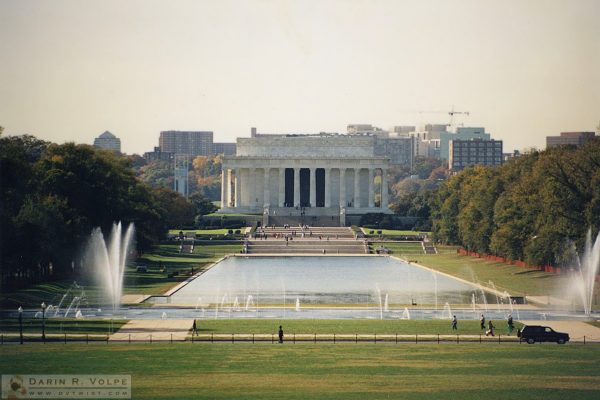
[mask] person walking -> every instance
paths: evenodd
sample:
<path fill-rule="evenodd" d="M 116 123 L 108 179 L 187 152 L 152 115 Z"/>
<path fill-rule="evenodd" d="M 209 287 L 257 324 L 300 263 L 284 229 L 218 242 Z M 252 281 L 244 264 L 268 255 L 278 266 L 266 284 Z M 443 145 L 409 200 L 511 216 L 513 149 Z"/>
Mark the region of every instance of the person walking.
<path fill-rule="evenodd" d="M 192 329 L 192 335 L 198 336 L 198 333 L 196 321 L 194 318 Z"/>
<path fill-rule="evenodd" d="M 284 339 L 284 334 L 281 324 L 279 327 L 278 335 L 279 339 L 279 343 L 282 344 Z"/>
<path fill-rule="evenodd" d="M 455 315 L 454 315 L 452 319 L 452 330 L 457 330 L 457 319 Z"/>
<path fill-rule="evenodd" d="M 511 334 L 514 329 L 513 317 L 510 313 L 508 316 L 507 322 L 508 328 L 508 335 L 512 335 Z"/>
<path fill-rule="evenodd" d="M 492 320 L 489 320 L 488 325 L 488 329 L 485 334 L 487 335 L 485 336 L 494 336 L 494 328 L 495 328 L 492 322 Z"/>
<path fill-rule="evenodd" d="M 486 321 L 484 316 L 482 313 L 480 320 L 480 329 L 483 330 L 485 329 L 485 323 Z"/>

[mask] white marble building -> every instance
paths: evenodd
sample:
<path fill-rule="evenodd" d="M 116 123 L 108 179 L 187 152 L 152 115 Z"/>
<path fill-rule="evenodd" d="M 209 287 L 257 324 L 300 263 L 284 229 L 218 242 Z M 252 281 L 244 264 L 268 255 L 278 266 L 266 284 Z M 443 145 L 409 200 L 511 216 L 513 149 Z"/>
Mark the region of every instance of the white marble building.
<path fill-rule="evenodd" d="M 242 213 L 271 215 L 336 216 L 357 215 L 373 212 L 390 212 L 388 205 L 388 186 L 385 173 L 389 165 L 389 157 L 375 156 L 376 136 L 364 136 L 328 134 L 312 135 L 259 135 L 248 138 L 238 138 L 236 156 L 225 156 L 223 163 L 222 186 L 222 207 L 220 213 Z"/>

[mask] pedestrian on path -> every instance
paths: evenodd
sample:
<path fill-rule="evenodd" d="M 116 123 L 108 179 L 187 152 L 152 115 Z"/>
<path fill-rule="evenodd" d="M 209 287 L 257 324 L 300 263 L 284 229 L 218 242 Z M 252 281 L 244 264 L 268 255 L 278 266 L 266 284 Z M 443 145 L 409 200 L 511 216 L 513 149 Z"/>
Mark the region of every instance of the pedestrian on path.
<path fill-rule="evenodd" d="M 485 323 L 486 321 L 484 316 L 482 313 L 480 320 L 480 328 L 481 330 L 485 329 Z"/>
<path fill-rule="evenodd" d="M 494 328 L 495 328 L 492 322 L 492 320 L 491 319 L 488 323 L 488 329 L 485 334 L 487 336 L 494 336 Z"/>
<path fill-rule="evenodd" d="M 510 313 L 508 316 L 507 322 L 508 326 L 508 335 L 512 335 L 511 334 L 514 329 L 513 317 Z"/>
<path fill-rule="evenodd" d="M 192 335 L 194 335 L 198 336 L 198 333 L 196 321 L 194 318 L 192 329 Z"/>
<path fill-rule="evenodd" d="M 279 343 L 282 344 L 284 339 L 284 333 L 281 325 L 280 324 L 278 333 L 279 339 Z"/>
<path fill-rule="evenodd" d="M 452 319 L 452 330 L 457 330 L 457 319 L 455 315 L 454 315 Z"/>

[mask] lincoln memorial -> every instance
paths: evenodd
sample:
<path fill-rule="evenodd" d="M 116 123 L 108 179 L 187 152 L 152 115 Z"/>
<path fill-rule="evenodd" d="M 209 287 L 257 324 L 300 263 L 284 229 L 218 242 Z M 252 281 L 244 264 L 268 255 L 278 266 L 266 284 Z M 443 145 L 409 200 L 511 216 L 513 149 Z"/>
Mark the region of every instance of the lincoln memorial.
<path fill-rule="evenodd" d="M 253 137 L 237 139 L 236 156 L 224 156 L 223 163 L 221 197 L 224 201 L 219 213 L 263 214 L 266 224 L 270 217 L 284 216 L 321 217 L 330 217 L 336 223 L 344 224 L 346 215 L 359 215 L 367 213 L 389 213 L 386 171 L 389 166 L 389 158 L 375 155 L 375 136 L 329 134 L 307 135 L 269 135 L 253 133 Z"/>

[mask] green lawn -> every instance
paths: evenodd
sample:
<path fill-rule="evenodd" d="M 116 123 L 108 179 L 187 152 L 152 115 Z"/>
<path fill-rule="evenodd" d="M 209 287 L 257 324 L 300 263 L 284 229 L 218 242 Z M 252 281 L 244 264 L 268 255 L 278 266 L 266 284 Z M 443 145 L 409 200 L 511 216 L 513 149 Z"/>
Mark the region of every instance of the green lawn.
<path fill-rule="evenodd" d="M 418 263 L 461 278 L 489 286 L 489 280 L 500 290 L 507 290 L 510 294 L 521 295 L 544 295 L 560 293 L 560 289 L 566 284 L 566 276 L 553 274 L 473 257 L 459 255 L 454 252 L 434 255 L 423 255 L 413 258 Z"/>
<path fill-rule="evenodd" d="M 207 266 L 226 254 L 239 253 L 242 245 L 236 241 L 229 243 L 222 241 L 214 243 L 204 242 L 195 246 L 193 254 L 179 254 L 179 245 L 158 245 L 151 251 L 144 254 L 136 261 L 135 265 L 128 266 L 125 271 L 124 282 L 124 294 L 161 294 L 189 277 L 189 274 Z M 15 309 L 19 306 L 26 308 L 38 307 L 43 301 L 49 304 L 56 305 L 62 296 L 74 282 L 71 281 L 60 281 L 40 284 L 12 292 L 0 294 L 0 307 L 7 309 Z M 87 299 L 87 305 L 93 306 L 101 304 L 101 294 L 96 286 L 91 281 L 82 280 L 77 282 L 84 286 Z M 136 265 L 144 265 L 148 267 L 147 272 L 136 272 Z M 176 276 L 168 277 L 169 273 L 177 272 Z M 164 272 L 160 272 L 161 267 L 165 268 Z"/>
<path fill-rule="evenodd" d="M 126 320 L 90 319 L 56 318 L 45 318 L 45 332 L 49 334 L 56 333 L 66 333 L 73 334 L 78 333 L 83 334 L 87 333 L 92 334 L 101 334 L 105 335 L 110 332 L 114 332 L 127 322 Z M 42 318 L 23 318 L 23 331 L 25 335 L 30 336 L 33 334 L 40 334 L 42 329 Z M 2 318 L 0 321 L 0 333 L 19 333 L 19 323 L 17 318 Z"/>
<path fill-rule="evenodd" d="M 565 345 L 485 344 L 336 344 L 225 344 L 188 344 L 84 344 L 8 345 L 0 346 L 0 373 L 5 374 L 131 374 L 133 398 L 138 399 L 359 399 L 373 398 L 432 399 L 600 399 L 600 346 Z"/>

